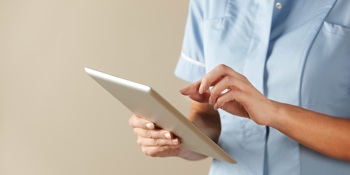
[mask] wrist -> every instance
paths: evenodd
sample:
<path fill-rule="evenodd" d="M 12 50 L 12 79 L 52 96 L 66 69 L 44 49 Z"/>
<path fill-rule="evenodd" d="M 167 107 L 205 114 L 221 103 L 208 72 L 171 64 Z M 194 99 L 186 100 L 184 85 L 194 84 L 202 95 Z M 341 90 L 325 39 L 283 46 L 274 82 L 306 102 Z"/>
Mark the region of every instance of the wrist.
<path fill-rule="evenodd" d="M 279 122 L 277 121 L 282 118 L 280 117 L 283 116 L 283 104 L 272 100 L 270 100 L 270 106 L 268 116 L 268 120 L 266 122 L 266 126 L 270 126 L 271 127 L 276 128 L 276 126 Z"/>

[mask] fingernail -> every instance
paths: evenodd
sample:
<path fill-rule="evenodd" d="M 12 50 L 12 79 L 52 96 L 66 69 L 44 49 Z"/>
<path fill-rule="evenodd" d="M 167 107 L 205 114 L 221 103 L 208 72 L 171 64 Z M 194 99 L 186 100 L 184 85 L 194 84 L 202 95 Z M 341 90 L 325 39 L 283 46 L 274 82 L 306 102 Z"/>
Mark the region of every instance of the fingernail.
<path fill-rule="evenodd" d="M 164 134 L 165 138 L 170 139 L 171 139 L 171 134 L 167 132 L 167 133 Z"/>
<path fill-rule="evenodd" d="M 146 123 L 146 128 L 150 129 L 154 129 L 154 124 L 152 123 Z"/>
<path fill-rule="evenodd" d="M 188 87 L 186 87 L 182 89 L 181 88 L 180 93 L 182 93 L 182 94 L 186 93 L 187 89 L 188 91 Z"/>
<path fill-rule="evenodd" d="M 198 93 L 201 94 L 203 94 L 203 89 L 202 85 L 200 85 Z"/>
<path fill-rule="evenodd" d="M 178 139 L 174 139 L 173 141 L 172 139 L 173 144 L 177 145 L 179 143 Z"/>

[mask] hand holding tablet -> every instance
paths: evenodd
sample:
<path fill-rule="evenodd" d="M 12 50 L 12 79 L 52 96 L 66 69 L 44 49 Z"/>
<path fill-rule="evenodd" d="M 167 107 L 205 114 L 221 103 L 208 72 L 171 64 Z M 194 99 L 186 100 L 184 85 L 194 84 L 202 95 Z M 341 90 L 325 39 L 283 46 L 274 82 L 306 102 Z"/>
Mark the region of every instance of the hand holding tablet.
<path fill-rule="evenodd" d="M 191 151 L 215 158 L 216 159 L 226 161 L 232 163 L 236 163 L 236 161 L 232 158 L 214 142 L 192 123 L 156 92 L 151 87 L 143 85 L 123 79 L 100 72 L 91 69 L 85 68 L 85 71 L 97 82 L 128 108 L 136 115 L 156 124 L 158 126 L 164 129 L 164 134 L 168 131 L 172 132 L 181 139 L 181 146 Z M 175 140 L 177 139 L 170 139 L 169 141 Z"/>

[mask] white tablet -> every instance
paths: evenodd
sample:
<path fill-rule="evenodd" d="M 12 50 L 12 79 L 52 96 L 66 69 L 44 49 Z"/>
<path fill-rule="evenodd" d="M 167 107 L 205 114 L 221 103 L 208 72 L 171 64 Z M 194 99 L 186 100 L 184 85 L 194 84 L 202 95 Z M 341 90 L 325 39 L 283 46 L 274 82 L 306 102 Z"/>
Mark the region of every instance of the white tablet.
<path fill-rule="evenodd" d="M 142 116 L 147 120 L 155 123 L 162 128 L 171 132 L 181 138 L 182 146 L 192 151 L 220 160 L 226 161 L 232 163 L 236 163 L 236 161 L 232 158 L 222 149 L 198 128 L 177 110 L 163 98 L 154 90 L 150 87 L 113 76 L 87 68 L 84 68 L 86 72 L 103 87 L 135 114 Z"/>

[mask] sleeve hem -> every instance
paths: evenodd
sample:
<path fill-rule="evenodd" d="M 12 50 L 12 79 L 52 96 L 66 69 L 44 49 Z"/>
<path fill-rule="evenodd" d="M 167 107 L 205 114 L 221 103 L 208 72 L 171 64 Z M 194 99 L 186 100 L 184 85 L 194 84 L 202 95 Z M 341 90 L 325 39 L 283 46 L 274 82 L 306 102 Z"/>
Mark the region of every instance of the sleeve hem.
<path fill-rule="evenodd" d="M 194 59 L 188 56 L 183 53 L 181 53 L 179 60 L 174 73 L 175 73 L 176 76 L 186 81 L 190 82 L 194 82 L 198 80 L 204 76 L 205 74 L 205 64 Z"/>

